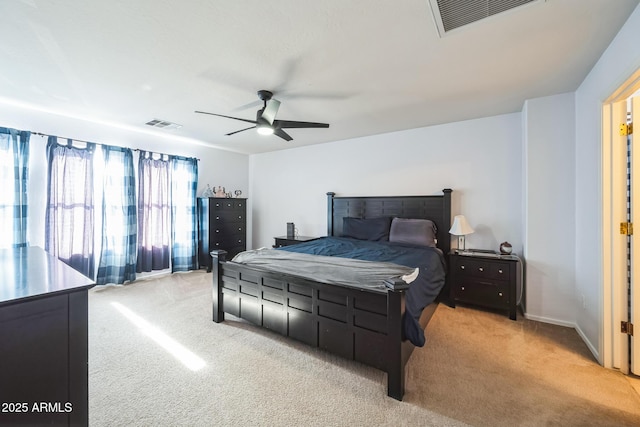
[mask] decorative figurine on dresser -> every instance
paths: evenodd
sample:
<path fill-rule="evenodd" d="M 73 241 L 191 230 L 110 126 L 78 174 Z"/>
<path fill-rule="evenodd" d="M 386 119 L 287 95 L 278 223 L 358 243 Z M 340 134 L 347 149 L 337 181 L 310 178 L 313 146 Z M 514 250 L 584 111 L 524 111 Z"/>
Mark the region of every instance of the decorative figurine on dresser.
<path fill-rule="evenodd" d="M 211 272 L 212 261 L 210 251 L 223 248 L 228 254 L 228 260 L 239 253 L 246 250 L 246 198 L 198 197 L 198 259 L 201 268 L 206 267 L 207 272 Z"/>
<path fill-rule="evenodd" d="M 517 308 L 523 290 L 522 263 L 518 256 L 511 254 L 511 245 L 504 241 L 501 245 L 501 253 L 489 250 L 455 250 L 449 254 L 450 296 L 452 307 L 457 302 L 480 306 L 491 309 L 507 311 L 511 320 L 516 320 Z"/>

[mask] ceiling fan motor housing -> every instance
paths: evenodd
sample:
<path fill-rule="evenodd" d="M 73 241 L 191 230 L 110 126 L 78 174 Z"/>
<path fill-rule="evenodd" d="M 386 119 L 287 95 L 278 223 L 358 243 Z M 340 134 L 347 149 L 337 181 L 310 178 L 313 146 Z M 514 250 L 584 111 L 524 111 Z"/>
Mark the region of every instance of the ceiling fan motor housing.
<path fill-rule="evenodd" d="M 265 90 L 259 90 L 257 93 L 257 94 L 259 98 L 260 99 L 266 103 L 268 101 L 272 98 L 273 94 L 271 91 Z"/>

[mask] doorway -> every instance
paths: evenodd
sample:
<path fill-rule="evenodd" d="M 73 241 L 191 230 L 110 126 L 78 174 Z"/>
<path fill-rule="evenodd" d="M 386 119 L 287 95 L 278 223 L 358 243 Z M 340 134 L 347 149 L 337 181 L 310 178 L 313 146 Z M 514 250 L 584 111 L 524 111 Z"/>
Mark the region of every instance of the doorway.
<path fill-rule="evenodd" d="M 602 136 L 603 146 L 602 157 L 603 201 L 602 208 L 603 228 L 603 326 L 603 366 L 616 369 L 626 374 L 640 374 L 640 339 L 634 339 L 632 326 L 637 325 L 636 337 L 640 335 L 640 242 L 636 236 L 640 235 L 640 138 L 633 135 L 633 118 L 640 119 L 640 69 L 606 100 L 603 106 Z M 634 222 L 638 229 L 634 235 L 633 231 Z"/>

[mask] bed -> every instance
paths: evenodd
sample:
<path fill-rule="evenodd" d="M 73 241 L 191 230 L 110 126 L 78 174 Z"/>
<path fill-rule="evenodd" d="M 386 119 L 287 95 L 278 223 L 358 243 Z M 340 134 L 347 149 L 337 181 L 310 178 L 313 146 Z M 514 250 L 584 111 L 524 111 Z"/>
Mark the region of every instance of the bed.
<path fill-rule="evenodd" d="M 425 274 L 402 269 L 377 283 L 362 283 L 360 287 L 352 284 L 310 277 L 294 270 L 274 270 L 272 266 L 240 262 L 245 255 L 240 254 L 228 261 L 224 250 L 211 251 L 213 279 L 213 322 L 224 322 L 226 313 L 293 339 L 381 370 L 387 373 L 387 395 L 401 401 L 404 394 L 405 366 L 415 347 L 425 342 L 407 332 L 408 325 L 416 323 L 422 334 L 438 304 L 437 294 L 416 313 L 415 308 L 409 316 L 409 308 L 417 306 L 412 295 L 418 287 L 414 285 Z M 353 234 L 353 223 L 344 219 L 366 220 L 388 217 L 393 222 L 397 218 L 432 221 L 435 226 L 435 247 L 431 249 L 440 256 L 443 264 L 450 247 L 451 189 L 444 189 L 441 195 L 370 197 L 336 197 L 335 193 L 327 193 L 327 237 L 343 238 L 343 234 Z M 441 284 L 429 291 L 447 295 L 443 268 Z M 274 250 L 278 257 L 286 257 L 285 253 L 295 252 L 291 246 L 285 251 Z M 322 256 L 304 254 L 300 257 L 318 257 L 318 263 Z"/>

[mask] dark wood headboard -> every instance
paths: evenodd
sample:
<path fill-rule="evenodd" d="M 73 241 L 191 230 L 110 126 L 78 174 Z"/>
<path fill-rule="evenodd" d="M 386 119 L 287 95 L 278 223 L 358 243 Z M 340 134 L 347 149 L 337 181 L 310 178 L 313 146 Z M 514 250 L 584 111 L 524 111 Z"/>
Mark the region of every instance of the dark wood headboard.
<path fill-rule="evenodd" d="M 327 192 L 328 208 L 327 219 L 329 236 L 338 236 L 342 235 L 343 217 L 349 217 L 363 218 L 390 217 L 428 219 L 433 220 L 437 227 L 437 245 L 445 254 L 449 254 L 451 239 L 449 232 L 451 221 L 451 189 L 444 189 L 442 195 L 422 196 L 351 197 L 336 197 L 334 192 Z"/>

